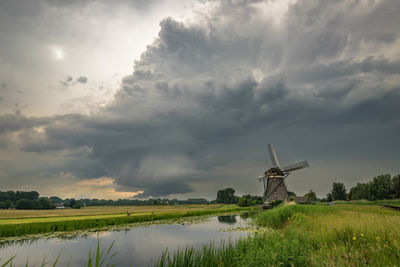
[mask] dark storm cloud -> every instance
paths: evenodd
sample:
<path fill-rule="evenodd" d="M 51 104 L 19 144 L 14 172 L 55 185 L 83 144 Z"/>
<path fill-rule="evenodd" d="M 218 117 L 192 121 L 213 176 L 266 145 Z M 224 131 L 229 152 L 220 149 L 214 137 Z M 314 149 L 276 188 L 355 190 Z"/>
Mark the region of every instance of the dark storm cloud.
<path fill-rule="evenodd" d="M 142 9 L 151 8 L 154 4 L 158 2 L 162 2 L 162 0 L 124 0 L 120 1 L 102 0 L 70 0 L 66 1 L 62 0 L 32 0 L 28 1 L 22 0 L 2 0 L 0 3 L 0 7 L 2 11 L 13 16 L 34 16 L 42 13 L 46 7 L 59 8 L 83 8 L 89 4 L 98 3 L 106 5 L 113 4 L 113 5 L 122 6 L 138 9 Z"/>
<path fill-rule="evenodd" d="M 45 118 L 47 117 L 39 118 L 33 118 L 29 117 L 29 118 L 23 115 L 21 115 L 19 109 L 16 114 L 4 114 L 0 116 L 0 134 L 8 132 L 18 131 L 22 129 L 28 129 L 45 125 L 51 121 L 51 118 Z"/>
<path fill-rule="evenodd" d="M 66 88 L 73 84 L 74 82 L 72 77 L 70 76 L 68 76 L 64 79 L 66 80 L 59 81 L 60 85 L 64 88 Z"/>
<path fill-rule="evenodd" d="M 243 190 L 254 190 L 255 180 L 247 180 L 263 172 L 265 143 L 275 142 L 288 154 L 297 147 L 306 148 L 303 153 L 316 161 L 328 153 L 328 159 L 339 161 L 343 154 L 358 155 L 352 149 L 366 143 L 380 150 L 378 160 L 372 155 L 362 158 L 377 165 L 386 160 L 400 157 L 399 152 L 391 148 L 400 145 L 395 133 L 399 133 L 400 91 L 398 84 L 400 66 L 397 47 L 399 1 L 386 1 L 373 5 L 360 5 L 358 1 L 302 1 L 290 6 L 288 13 L 276 27 L 258 8 L 262 1 L 220 1 L 215 9 L 209 10 L 197 23 L 187 24 L 169 18 L 162 21 L 159 36 L 135 63 L 134 72 L 123 79 L 114 101 L 95 114 L 88 116 L 74 114 L 43 119 L 27 118 L 22 115 L 3 115 L 0 119 L 2 132 L 20 131 L 22 151 L 46 154 L 58 151 L 73 151 L 85 148 L 86 152 L 76 158 L 84 158 L 91 162 L 86 169 L 79 161 L 69 160 L 65 168 L 80 178 L 106 176 L 112 177 L 119 186 L 136 190 L 144 190 L 143 197 L 187 193 L 197 190 L 198 184 L 207 183 L 214 187 L 206 189 L 214 192 L 218 187 L 235 184 Z M 329 185 L 323 180 L 315 185 L 315 190 L 328 190 Z M 40 136 L 30 130 L 41 124 L 45 130 Z M 327 161 L 323 167 L 313 166 L 317 172 L 334 167 Z M 381 134 L 379 128 L 386 129 Z"/>
<path fill-rule="evenodd" d="M 77 78 L 76 81 L 78 81 L 80 83 L 85 84 L 87 81 L 88 80 L 87 77 L 83 76 L 81 76 Z"/>

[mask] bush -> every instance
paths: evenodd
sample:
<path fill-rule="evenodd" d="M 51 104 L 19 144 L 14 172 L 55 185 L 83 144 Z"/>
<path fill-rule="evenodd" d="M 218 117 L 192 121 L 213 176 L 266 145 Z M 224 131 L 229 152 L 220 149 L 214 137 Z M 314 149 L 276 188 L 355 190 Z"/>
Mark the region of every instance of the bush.
<path fill-rule="evenodd" d="M 247 198 L 242 197 L 239 199 L 239 203 L 238 205 L 242 207 L 248 207 L 250 203 L 249 202 L 247 199 Z"/>

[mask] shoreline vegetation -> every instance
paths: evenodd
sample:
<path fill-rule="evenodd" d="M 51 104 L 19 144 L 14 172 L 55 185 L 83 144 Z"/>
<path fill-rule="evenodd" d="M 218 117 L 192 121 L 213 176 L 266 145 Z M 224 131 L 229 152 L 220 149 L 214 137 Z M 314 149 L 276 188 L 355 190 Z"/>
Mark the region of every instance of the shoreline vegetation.
<path fill-rule="evenodd" d="M 400 261 L 400 227 L 400 212 L 379 206 L 380 202 L 369 202 L 361 201 L 347 202 L 337 201 L 333 206 L 322 203 L 314 205 L 287 205 L 278 207 L 271 210 L 261 211 L 253 207 L 251 212 L 244 212 L 253 215 L 255 226 L 249 227 L 249 236 L 234 242 L 229 241 L 216 244 L 212 243 L 198 247 L 188 247 L 170 252 L 167 248 L 156 261 L 151 262 L 149 266 L 171 267 L 186 266 L 328 266 L 397 266 Z M 223 210 L 227 212 L 244 211 L 250 210 L 231 205 L 227 205 L 212 210 L 194 211 L 188 211 L 184 213 L 175 213 L 153 214 L 154 217 L 142 217 L 153 220 L 172 219 L 176 216 L 185 217 L 219 214 Z M 116 256 L 118 252 L 110 251 L 112 244 L 108 249 L 99 247 L 98 243 L 96 255 L 90 252 L 88 266 L 103 266 L 91 263 L 102 261 L 118 263 L 116 257 L 106 256 L 105 250 Z M 391 200 L 390 204 L 399 204 L 400 200 Z"/>
<path fill-rule="evenodd" d="M 202 208 L 196 209 L 185 207 L 178 207 L 172 211 L 163 211 L 145 212 L 129 214 L 113 214 L 103 215 L 105 214 L 91 215 L 90 219 L 86 215 L 78 216 L 72 216 L 73 220 L 68 217 L 27 218 L 15 219 L 7 222 L 6 220 L 0 220 L 0 240 L 11 237 L 18 237 L 28 235 L 32 235 L 48 233 L 63 232 L 71 232 L 79 230 L 94 229 L 104 228 L 110 226 L 115 226 L 136 223 L 175 219 L 199 216 L 213 215 L 231 212 L 247 211 L 255 208 L 245 208 L 234 205 L 203 205 Z M 18 219 L 19 220 L 23 223 L 18 223 Z M 39 220 L 43 221 L 34 221 Z"/>
<path fill-rule="evenodd" d="M 337 204 L 333 206 L 323 205 L 296 205 L 284 206 L 257 214 L 254 219 L 258 229 L 253 235 L 235 242 L 222 243 L 218 246 L 212 244 L 197 248 L 189 247 L 170 253 L 166 249 L 154 266 L 257 266 L 397 266 L 400 261 L 400 229 L 396 226 L 400 224 L 400 212 L 374 205 L 349 204 Z"/>

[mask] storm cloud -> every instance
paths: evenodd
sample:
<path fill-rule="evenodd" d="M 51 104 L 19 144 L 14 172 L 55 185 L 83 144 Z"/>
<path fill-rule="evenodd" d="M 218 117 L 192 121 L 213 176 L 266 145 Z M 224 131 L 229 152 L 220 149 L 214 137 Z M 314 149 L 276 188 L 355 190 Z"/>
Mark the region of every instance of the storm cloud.
<path fill-rule="evenodd" d="M 44 169 L 49 177 L 61 172 L 73 174 L 77 179 L 111 177 L 119 187 L 125 190 L 144 191 L 142 196 L 194 195 L 212 197 L 218 188 L 231 185 L 241 193 L 260 193 L 261 188 L 254 179 L 267 168 L 266 143 L 274 143 L 284 162 L 306 159 L 310 160 L 312 168 L 299 172 L 298 179 L 287 182 L 291 191 L 304 192 L 311 188 L 322 194 L 328 191 L 332 181 L 340 180 L 349 186 L 363 179 L 369 179 L 381 171 L 398 172 L 400 121 L 400 64 L 399 49 L 400 1 L 298 1 L 288 6 L 278 19 L 271 17 L 270 11 L 275 1 L 221 1 L 206 2 L 193 22 L 181 22 L 172 18 L 162 19 L 158 36 L 135 63 L 133 73 L 123 78 L 113 100 L 98 111 L 89 115 L 73 114 L 44 117 L 31 117 L 20 114 L 4 114 L 0 116 L 1 149 L 29 155 L 58 155 L 54 168 Z M 16 171 L 8 167 L 1 177 L 9 177 Z M 77 82 L 86 83 L 86 77 L 78 77 Z"/>

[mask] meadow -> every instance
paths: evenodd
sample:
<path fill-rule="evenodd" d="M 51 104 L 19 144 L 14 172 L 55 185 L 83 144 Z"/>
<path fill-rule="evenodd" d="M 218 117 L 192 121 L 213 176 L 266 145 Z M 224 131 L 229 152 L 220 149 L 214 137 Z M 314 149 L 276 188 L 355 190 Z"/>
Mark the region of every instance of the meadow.
<path fill-rule="evenodd" d="M 374 205 L 338 204 L 334 206 L 322 205 L 294 205 L 282 207 L 260 213 L 255 218 L 255 222 L 258 227 L 256 233 L 235 243 L 227 243 L 217 246 L 210 244 L 198 249 L 190 247 L 171 254 L 166 250 L 155 266 L 294 266 L 398 266 L 400 261 L 400 212 Z"/>
<path fill-rule="evenodd" d="M 194 210 L 182 212 L 165 212 L 134 216 L 116 217 L 116 223 L 121 223 L 133 218 L 137 221 L 159 220 L 187 216 L 216 214 L 222 211 L 234 211 L 253 214 L 254 225 L 247 228 L 232 230 L 242 230 L 252 232 L 248 237 L 232 242 L 205 245 L 201 247 L 187 247 L 174 252 L 169 252 L 167 248 L 154 265 L 159 266 L 398 266 L 400 261 L 400 212 L 374 204 L 339 203 L 331 206 L 325 204 L 315 205 L 288 205 L 265 211 L 253 210 L 249 212 L 232 205 L 216 207 L 212 209 Z M 99 263 L 106 261 L 118 263 L 118 254 L 112 250 L 112 246 L 104 248 L 98 246 L 88 256 L 88 266 L 103 266 Z M 85 222 L 85 219 L 72 222 Z M 48 225 L 54 225 L 53 221 Z M 14 226 L 11 224 L 3 226 Z"/>
<path fill-rule="evenodd" d="M 39 210 L 27 210 L 5 209 L 0 209 L 0 225 L 4 219 L 38 218 L 59 217 L 89 216 L 90 215 L 126 215 L 126 211 L 132 214 L 134 213 L 171 212 L 180 211 L 197 210 L 217 208 L 221 207 L 221 204 L 212 204 L 202 205 L 192 204 L 190 205 L 163 205 L 141 206 L 94 206 L 84 207 L 80 209 L 73 209 L 69 208 L 63 209 Z"/>
<path fill-rule="evenodd" d="M 5 238 L 46 233 L 65 232 L 69 232 L 88 229 L 97 229 L 111 226 L 128 224 L 142 222 L 147 222 L 182 218 L 187 217 L 209 215 L 237 211 L 249 210 L 249 208 L 244 208 L 233 205 L 180 205 L 175 206 L 115 207 L 96 207 L 84 208 L 80 210 L 69 209 L 57 211 L 48 211 L 44 210 L 37 213 L 37 217 L 28 217 L 33 215 L 32 211 L 28 210 L 15 210 L 7 212 L 13 212 L 14 218 L 10 219 L 4 218 L 0 219 L 0 238 Z M 126 211 L 131 213 L 127 216 Z M 120 211 L 120 213 L 115 212 Z"/>

